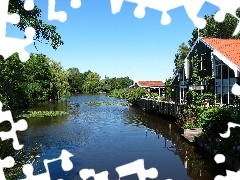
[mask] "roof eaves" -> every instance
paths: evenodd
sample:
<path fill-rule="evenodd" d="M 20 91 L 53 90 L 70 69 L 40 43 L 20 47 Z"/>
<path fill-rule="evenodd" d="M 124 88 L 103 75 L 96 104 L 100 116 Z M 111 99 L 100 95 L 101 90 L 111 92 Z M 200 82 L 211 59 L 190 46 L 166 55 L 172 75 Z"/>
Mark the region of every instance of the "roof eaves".
<path fill-rule="evenodd" d="M 240 73 L 240 67 L 239 67 L 225 56 L 217 50 L 215 48 L 213 51 L 214 56 L 215 55 L 221 60 L 228 66 L 235 71 L 239 71 Z"/>
<path fill-rule="evenodd" d="M 199 40 L 203 40 L 202 39 L 200 36 L 195 42 L 188 53 L 185 59 L 187 59 L 194 48 L 199 41 Z"/>

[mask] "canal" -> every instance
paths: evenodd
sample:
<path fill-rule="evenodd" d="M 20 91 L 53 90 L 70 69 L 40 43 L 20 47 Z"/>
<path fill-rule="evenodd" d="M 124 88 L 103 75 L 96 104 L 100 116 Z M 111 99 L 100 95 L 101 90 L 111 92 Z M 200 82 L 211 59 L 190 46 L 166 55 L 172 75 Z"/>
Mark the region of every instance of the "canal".
<path fill-rule="evenodd" d="M 186 140 L 182 138 L 176 125 L 173 123 L 145 113 L 140 109 L 126 106 L 124 101 L 100 94 L 101 95 L 77 95 L 58 102 L 47 103 L 35 108 L 29 110 L 61 110 L 68 111 L 70 115 L 63 115 L 55 117 L 33 118 L 27 119 L 29 127 L 26 131 L 18 133 L 20 141 L 27 147 L 37 143 L 42 146 L 38 148 L 39 160 L 38 165 L 34 167 L 34 173 L 45 173 L 46 170 L 43 164 L 43 159 L 51 159 L 59 157 L 63 148 L 74 155 L 70 158 L 73 164 L 73 169 L 65 173 L 61 167 L 61 161 L 52 162 L 49 166 L 51 179 L 81 179 L 78 172 L 82 169 L 94 169 L 97 174 L 103 171 L 109 171 L 109 180 L 118 180 L 118 175 L 115 169 L 117 167 L 140 159 L 144 159 L 145 169 L 156 168 L 158 172 L 158 179 L 161 180 L 169 179 L 178 180 L 198 179 L 211 180 L 219 173 L 216 165 L 211 162 L 205 160 L 195 152 L 194 147 L 189 144 Z M 121 178 L 125 180 L 129 179 L 133 180 L 138 179 L 137 174 Z"/>

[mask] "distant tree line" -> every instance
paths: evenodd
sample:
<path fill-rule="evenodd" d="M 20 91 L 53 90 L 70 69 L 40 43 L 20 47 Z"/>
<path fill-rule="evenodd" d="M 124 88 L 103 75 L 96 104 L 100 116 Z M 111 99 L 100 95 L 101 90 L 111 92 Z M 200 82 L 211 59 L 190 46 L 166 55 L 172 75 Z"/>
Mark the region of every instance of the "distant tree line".
<path fill-rule="evenodd" d="M 118 78 L 114 77 L 115 78 L 110 78 L 106 76 L 105 77 L 104 79 L 101 79 L 101 76 L 97 73 L 89 70 L 83 73 L 80 73 L 79 69 L 74 67 L 75 68 L 70 68 L 66 71 L 69 73 L 69 78 L 68 78 L 72 93 L 78 92 L 81 93 L 95 93 L 102 92 L 109 93 L 113 91 L 113 90 L 120 89 L 128 88 L 129 86 L 133 84 L 133 80 L 132 80 L 128 77 L 122 77 Z"/>
<path fill-rule="evenodd" d="M 55 61 L 42 54 L 35 54 L 31 53 L 28 61 L 22 63 L 19 59 L 18 54 L 14 54 L 5 61 L 1 55 L 0 58 L 0 100 L 3 104 L 5 109 L 17 109 L 31 106 L 43 101 L 54 100 L 69 96 L 73 93 L 94 93 L 103 92 L 110 93 L 112 90 L 126 88 L 134 83 L 129 77 L 113 78 L 105 77 L 103 80 L 98 73 L 89 70 L 83 73 L 80 73 L 79 69 L 74 67 L 64 71 L 64 69 L 60 62 Z"/>

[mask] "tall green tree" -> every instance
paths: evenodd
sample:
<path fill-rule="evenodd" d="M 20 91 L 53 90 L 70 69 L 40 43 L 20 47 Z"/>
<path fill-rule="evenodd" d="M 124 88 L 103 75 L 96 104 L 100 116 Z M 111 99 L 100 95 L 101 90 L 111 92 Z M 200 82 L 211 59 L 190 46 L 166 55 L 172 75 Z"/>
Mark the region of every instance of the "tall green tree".
<path fill-rule="evenodd" d="M 57 27 L 53 25 L 50 25 L 44 22 L 41 18 L 42 11 L 39 7 L 35 6 L 33 10 L 27 12 L 24 8 L 24 4 L 25 0 L 10 0 L 9 3 L 9 7 L 8 11 L 11 13 L 16 13 L 20 15 L 20 21 L 19 23 L 14 25 L 22 31 L 23 31 L 28 27 L 32 27 L 36 30 L 35 40 L 42 43 L 43 42 L 49 44 L 52 48 L 56 50 L 59 46 L 63 45 L 63 42 L 60 35 L 57 31 Z"/>
<path fill-rule="evenodd" d="M 24 69 L 24 65 L 19 59 L 17 54 L 16 53 L 11 56 L 7 59 L 5 61 L 1 55 L 0 58 L 0 100 L 3 104 L 5 108 L 8 107 L 14 108 L 15 107 L 21 106 L 26 103 L 25 91 L 24 82 L 24 78 L 23 73 Z"/>
<path fill-rule="evenodd" d="M 236 18 L 229 14 L 226 14 L 225 18 L 223 22 L 218 22 L 214 20 L 214 15 L 206 15 L 205 14 L 204 19 L 206 19 L 207 23 L 204 29 L 200 29 L 199 32 L 199 36 L 204 37 L 213 38 L 232 39 L 238 39 L 240 38 L 240 34 L 239 34 L 236 36 L 232 36 L 236 27 L 237 27 L 238 21 Z M 192 37 L 188 42 L 190 46 L 193 46 L 194 42 L 197 40 L 198 36 L 198 30 L 199 29 L 195 28 L 192 33 Z M 240 7 L 236 12 L 237 16 L 240 17 Z"/>
<path fill-rule="evenodd" d="M 84 82 L 83 87 L 83 92 L 86 93 L 96 93 L 102 90 L 103 85 L 101 79 L 100 75 L 98 73 L 92 72 L 90 74 L 89 72 Z"/>
<path fill-rule="evenodd" d="M 31 54 L 29 59 L 24 65 L 24 73 L 23 71 L 24 76 L 26 91 L 28 98 L 32 100 L 33 102 L 31 103 L 36 103 L 39 101 L 44 101 L 48 100 L 49 96 L 50 89 L 51 75 L 50 69 L 49 60 L 45 55 L 41 54 Z"/>
<path fill-rule="evenodd" d="M 64 70 L 64 69 L 60 62 L 57 62 L 53 60 L 49 60 L 50 72 L 51 76 L 50 87 L 50 98 L 53 99 L 57 100 L 63 97 L 69 96 L 70 94 L 70 86 L 68 80 L 69 76 L 69 72 Z"/>
<path fill-rule="evenodd" d="M 182 43 L 179 47 L 177 53 L 176 52 L 174 61 L 175 67 L 173 71 L 174 75 L 176 75 L 179 69 L 183 66 L 185 58 L 186 58 L 188 53 L 189 53 L 190 49 L 185 43 Z"/>
<path fill-rule="evenodd" d="M 79 69 L 75 67 L 71 67 L 73 68 L 70 68 L 67 70 L 69 74 L 68 81 L 71 88 L 71 92 L 82 92 L 82 86 L 84 82 L 84 74 L 80 73 Z"/>

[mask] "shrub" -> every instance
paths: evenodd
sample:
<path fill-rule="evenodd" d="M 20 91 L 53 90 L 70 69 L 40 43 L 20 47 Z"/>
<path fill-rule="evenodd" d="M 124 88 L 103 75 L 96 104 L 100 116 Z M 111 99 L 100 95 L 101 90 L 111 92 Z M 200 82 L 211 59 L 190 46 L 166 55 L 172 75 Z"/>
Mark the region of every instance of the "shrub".
<path fill-rule="evenodd" d="M 234 122 L 235 120 L 234 111 L 226 107 L 216 106 L 218 107 L 214 107 L 206 109 L 205 111 L 200 114 L 197 120 L 197 123 L 201 125 L 205 133 L 211 136 L 213 136 L 218 137 L 216 136 L 220 133 L 224 133 L 227 129 L 227 123 L 230 122 Z"/>
<path fill-rule="evenodd" d="M 202 136 L 206 144 L 208 144 L 215 150 L 217 150 L 217 152 L 224 153 L 231 155 L 235 157 L 240 157 L 240 128 L 238 127 L 233 129 L 232 127 L 230 137 L 226 138 L 226 139 L 221 137 L 219 133 L 224 133 L 227 131 L 228 127 L 228 125 L 227 127 L 228 122 L 236 122 L 237 120 L 236 116 L 234 114 L 233 110 L 230 109 L 226 107 L 219 107 L 221 106 L 217 107 L 210 108 L 206 110 L 202 113 L 201 114 L 198 119 L 197 118 L 198 123 L 202 125 L 204 134 Z M 233 147 L 230 150 L 229 147 Z"/>

